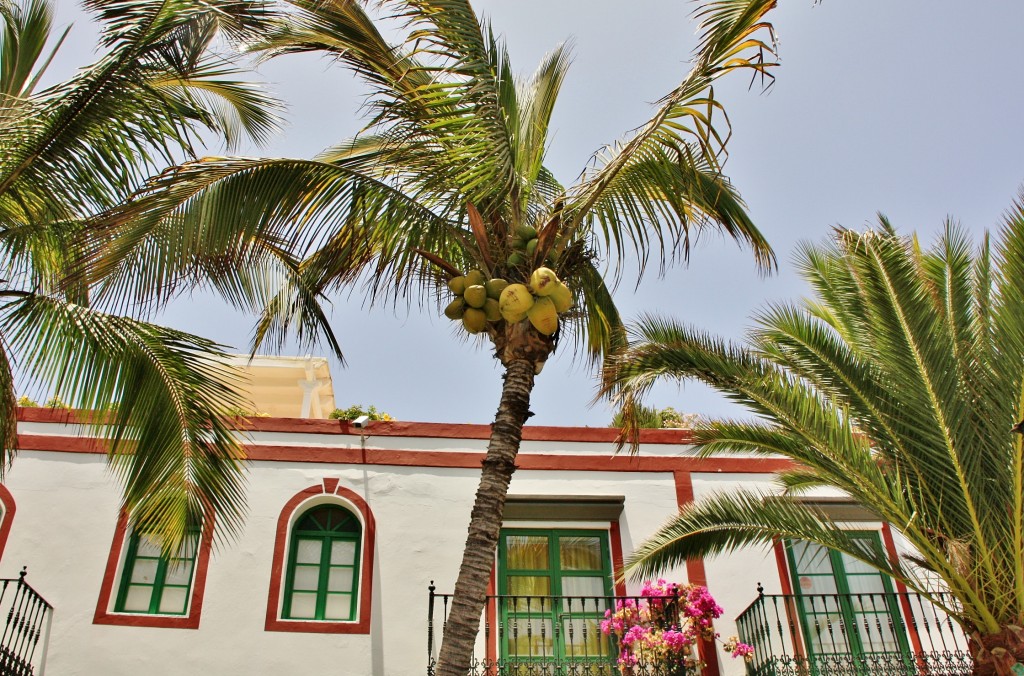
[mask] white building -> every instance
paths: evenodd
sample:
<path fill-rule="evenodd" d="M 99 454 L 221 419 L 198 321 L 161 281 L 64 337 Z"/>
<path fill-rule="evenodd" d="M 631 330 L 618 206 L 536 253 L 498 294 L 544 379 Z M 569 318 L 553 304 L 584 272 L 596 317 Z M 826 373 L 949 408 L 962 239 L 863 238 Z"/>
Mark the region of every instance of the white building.
<path fill-rule="evenodd" d="M 209 523 L 181 560 L 165 560 L 143 539 L 131 535 L 119 510 L 120 487 L 107 468 L 102 448 L 67 410 L 23 409 L 20 413 L 20 452 L 0 492 L 0 577 L 13 578 L 27 565 L 27 580 L 54 608 L 47 644 L 39 647 L 47 676 L 166 674 L 313 674 L 421 676 L 428 670 L 428 589 L 433 581 L 433 652 L 437 653 L 447 593 L 454 585 L 489 429 L 486 425 L 374 422 L 360 430 L 340 420 L 259 418 L 247 434 L 249 515 L 239 540 L 212 548 Z M 491 576 L 495 594 L 523 594 L 518 602 L 490 603 L 476 656 L 496 662 L 558 660 L 611 670 L 607 639 L 596 629 L 607 595 L 638 594 L 639 584 L 613 582 L 625 556 L 689 500 L 740 486 L 766 486 L 787 461 L 739 457 L 700 459 L 693 455 L 685 430 L 646 430 L 638 456 L 613 455 L 613 429 L 527 427 L 510 493 L 501 547 Z M 757 673 L 773 673 L 777 661 L 831 659 L 840 654 L 868 665 L 880 655 L 898 655 L 911 674 L 941 636 L 901 625 L 920 624 L 913 597 L 847 559 L 781 541 L 775 548 L 692 562 L 667 578 L 706 584 L 726 613 L 715 626 L 723 637 L 736 633 L 735 618 L 764 592 L 743 633 L 758 647 Z M 822 505 L 896 554 L 891 530 L 846 501 L 822 500 Z M 744 674 L 744 663 L 719 653 L 704 655 L 723 674 Z M 573 601 L 537 600 L 547 595 L 575 597 Z"/>

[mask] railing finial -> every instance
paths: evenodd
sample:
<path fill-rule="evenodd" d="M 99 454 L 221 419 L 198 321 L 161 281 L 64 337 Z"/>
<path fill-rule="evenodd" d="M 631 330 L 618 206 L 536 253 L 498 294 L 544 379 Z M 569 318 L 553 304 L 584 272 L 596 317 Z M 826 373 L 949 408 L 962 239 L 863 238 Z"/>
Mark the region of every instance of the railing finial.
<path fill-rule="evenodd" d="M 764 588 L 761 582 L 758 582 L 757 587 L 757 589 L 759 597 L 763 597 L 764 595 Z"/>
<path fill-rule="evenodd" d="M 23 566 L 21 572 L 20 570 L 19 577 L 22 582 L 23 581 L 27 574 L 27 566 Z"/>

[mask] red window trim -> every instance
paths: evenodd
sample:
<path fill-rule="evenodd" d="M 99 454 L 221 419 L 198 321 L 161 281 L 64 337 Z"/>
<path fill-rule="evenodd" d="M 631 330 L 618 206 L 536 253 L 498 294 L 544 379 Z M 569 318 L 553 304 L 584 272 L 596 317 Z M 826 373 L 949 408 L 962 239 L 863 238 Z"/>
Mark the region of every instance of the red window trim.
<path fill-rule="evenodd" d="M 3 509 L 3 515 L 0 521 L 0 557 L 2 557 L 10 532 L 16 510 L 15 502 L 11 493 L 4 485 L 0 484 L 0 503 Z"/>
<path fill-rule="evenodd" d="M 338 485 L 338 478 L 325 478 L 322 484 L 310 487 L 296 494 L 286 503 L 279 516 L 275 541 L 265 627 L 266 631 L 309 633 L 370 634 L 370 612 L 372 596 L 373 558 L 375 543 L 375 523 L 368 504 L 355 492 Z M 335 496 L 357 510 L 363 522 L 362 558 L 360 567 L 359 610 L 358 620 L 352 621 L 294 620 L 280 618 L 282 588 L 287 560 L 287 545 L 294 516 L 305 508 L 307 502 L 321 496 Z"/>
<path fill-rule="evenodd" d="M 200 621 L 212 543 L 214 520 L 212 513 L 207 513 L 204 520 L 199 550 L 197 556 L 188 614 L 183 616 L 171 615 L 158 615 L 138 613 L 118 613 L 112 611 L 112 598 L 118 585 L 119 575 L 129 528 L 128 514 L 122 510 L 119 516 L 109 554 L 93 621 L 93 624 L 166 628 L 198 629 Z"/>

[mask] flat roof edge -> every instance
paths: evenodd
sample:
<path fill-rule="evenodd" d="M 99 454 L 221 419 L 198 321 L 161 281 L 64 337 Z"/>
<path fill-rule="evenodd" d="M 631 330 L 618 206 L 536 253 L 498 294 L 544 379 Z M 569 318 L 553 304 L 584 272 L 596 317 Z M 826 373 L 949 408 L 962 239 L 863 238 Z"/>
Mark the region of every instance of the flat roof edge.
<path fill-rule="evenodd" d="M 364 435 L 370 437 L 405 437 L 486 439 L 490 438 L 490 424 L 388 421 L 372 421 L 362 428 L 358 428 L 343 420 L 261 417 L 246 419 L 238 418 L 238 430 L 267 432 Z M 614 443 L 618 435 L 618 428 L 541 426 L 525 425 L 523 432 L 523 441 L 552 441 L 598 443 Z M 88 411 L 48 408 L 18 407 L 18 421 L 27 422 L 67 424 L 87 424 L 102 422 L 102 414 Z M 684 429 L 645 429 L 640 432 L 640 442 L 646 444 L 685 445 L 692 443 L 691 431 Z"/>

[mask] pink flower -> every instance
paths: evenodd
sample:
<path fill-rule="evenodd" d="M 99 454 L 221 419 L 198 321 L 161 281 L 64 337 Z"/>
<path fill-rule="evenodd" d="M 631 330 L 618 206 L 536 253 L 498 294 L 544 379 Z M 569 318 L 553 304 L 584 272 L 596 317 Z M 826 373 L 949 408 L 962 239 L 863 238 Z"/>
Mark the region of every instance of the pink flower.
<path fill-rule="evenodd" d="M 699 662 L 693 649 L 699 638 L 716 639 L 718 635 L 714 632 L 713 621 L 724 613 L 704 586 L 690 585 L 683 586 L 660 579 L 653 582 L 649 581 L 642 586 L 641 600 L 627 599 L 616 601 L 615 610 L 607 609 L 599 626 L 604 634 L 617 636 L 620 649 L 618 664 L 624 667 L 636 666 L 639 662 L 682 664 L 696 667 Z M 751 660 L 753 648 L 733 637 L 723 645 L 734 656 Z"/>

